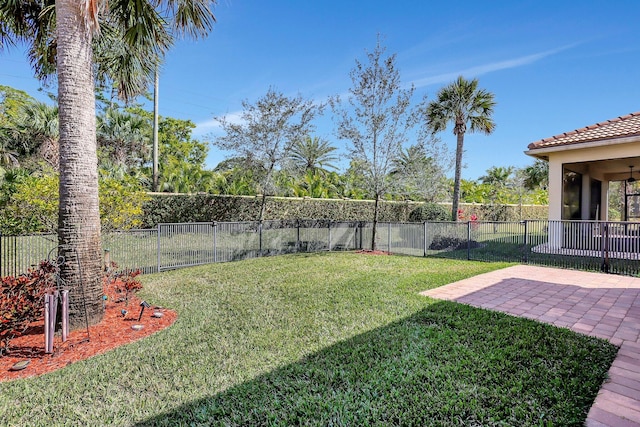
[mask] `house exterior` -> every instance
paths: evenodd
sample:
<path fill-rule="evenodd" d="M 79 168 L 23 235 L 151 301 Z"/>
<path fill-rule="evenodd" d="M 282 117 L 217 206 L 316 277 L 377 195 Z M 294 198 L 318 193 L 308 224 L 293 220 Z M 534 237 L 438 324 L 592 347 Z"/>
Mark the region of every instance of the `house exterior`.
<path fill-rule="evenodd" d="M 640 181 L 640 112 L 636 112 L 531 143 L 525 153 L 531 156 L 548 161 L 549 165 L 549 220 L 608 220 L 608 191 L 610 181 L 626 181 L 631 176 Z"/>
<path fill-rule="evenodd" d="M 570 220 L 585 220 L 608 221 L 609 205 L 609 187 L 611 181 L 623 181 L 625 191 L 623 220 L 630 220 L 628 204 L 630 200 L 637 205 L 640 201 L 640 194 L 629 194 L 630 183 L 637 179 L 640 180 L 640 111 L 530 143 L 525 154 L 548 161 L 549 165 L 549 225 L 548 246 L 552 251 L 567 248 L 581 248 L 595 239 L 598 247 L 602 248 L 606 236 L 607 245 L 612 248 L 624 247 L 624 251 L 637 252 L 640 237 L 620 236 L 629 233 L 629 227 L 625 226 L 623 232 L 614 231 L 609 227 L 605 228 L 587 224 L 575 224 L 564 222 Z"/>

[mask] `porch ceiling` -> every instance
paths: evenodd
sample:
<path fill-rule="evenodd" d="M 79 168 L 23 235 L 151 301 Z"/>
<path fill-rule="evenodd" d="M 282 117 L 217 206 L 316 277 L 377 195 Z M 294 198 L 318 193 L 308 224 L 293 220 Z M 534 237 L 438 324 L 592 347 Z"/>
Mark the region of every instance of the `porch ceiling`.
<path fill-rule="evenodd" d="M 630 166 L 633 166 L 633 177 L 638 180 L 640 180 L 640 156 L 633 157 L 583 162 L 569 163 L 563 165 L 567 168 L 576 172 L 580 172 L 589 171 L 604 175 L 605 178 L 610 181 L 619 181 L 628 179 L 630 175 Z"/>

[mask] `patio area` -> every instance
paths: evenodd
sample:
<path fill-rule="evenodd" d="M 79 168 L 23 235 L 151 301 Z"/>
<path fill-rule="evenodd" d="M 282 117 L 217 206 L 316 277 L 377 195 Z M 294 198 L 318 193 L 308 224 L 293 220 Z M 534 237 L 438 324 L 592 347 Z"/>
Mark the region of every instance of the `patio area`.
<path fill-rule="evenodd" d="M 448 300 L 528 318 L 560 327 L 565 327 L 577 332 L 606 339 L 621 348 L 608 373 L 609 378 L 602 387 L 588 415 L 586 426 L 640 426 L 640 278 L 523 265 L 519 265 L 477 276 L 421 293 L 432 298 Z"/>

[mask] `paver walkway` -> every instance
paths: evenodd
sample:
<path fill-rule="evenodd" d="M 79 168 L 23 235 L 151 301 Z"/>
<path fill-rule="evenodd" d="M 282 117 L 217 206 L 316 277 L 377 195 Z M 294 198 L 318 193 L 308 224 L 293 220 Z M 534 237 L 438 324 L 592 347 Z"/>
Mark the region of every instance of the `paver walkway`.
<path fill-rule="evenodd" d="M 640 426 L 640 278 L 531 266 L 519 265 L 477 276 L 421 293 L 434 298 L 449 300 L 529 318 L 561 327 L 566 327 L 577 332 L 606 339 L 621 348 L 608 373 L 608 378 L 600 390 L 588 415 L 586 425 L 590 427 L 605 426 Z"/>

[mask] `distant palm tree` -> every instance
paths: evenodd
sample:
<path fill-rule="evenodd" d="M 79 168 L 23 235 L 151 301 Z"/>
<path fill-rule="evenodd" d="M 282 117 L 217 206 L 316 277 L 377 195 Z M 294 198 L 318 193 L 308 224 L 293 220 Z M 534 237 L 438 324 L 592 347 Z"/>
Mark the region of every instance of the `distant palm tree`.
<path fill-rule="evenodd" d="M 0 167 L 5 166 L 9 168 L 14 168 L 19 166 L 18 156 L 17 152 L 9 148 L 2 142 L 0 145 Z"/>
<path fill-rule="evenodd" d="M 479 178 L 483 184 L 487 184 L 495 186 L 502 187 L 506 186 L 513 172 L 514 168 L 510 166 L 511 167 L 498 167 L 494 166 L 486 170 L 486 175 L 482 176 Z"/>
<path fill-rule="evenodd" d="M 297 170 L 304 173 L 309 172 L 313 174 L 318 171 L 321 172 L 327 172 L 327 169 L 338 169 L 332 162 L 338 161 L 338 157 L 332 154 L 337 148 L 333 146 L 327 141 L 318 137 L 307 136 L 307 137 L 295 143 L 290 154 L 290 158 Z"/>
<path fill-rule="evenodd" d="M 524 177 L 524 184 L 527 189 L 532 190 L 542 188 L 546 188 L 548 185 L 548 179 L 549 169 L 548 162 L 544 161 L 545 160 L 536 159 L 532 165 L 528 166 L 523 169 Z"/>
<path fill-rule="evenodd" d="M 453 123 L 453 133 L 457 136 L 455 171 L 452 211 L 452 221 L 458 221 L 457 213 L 460 195 L 460 185 L 464 139 L 465 132 L 481 132 L 487 134 L 492 133 L 496 125 L 492 119 L 493 110 L 495 103 L 493 94 L 483 89 L 478 89 L 478 79 L 469 81 L 460 76 L 457 80 L 439 91 L 436 100 L 429 103 L 426 109 L 427 127 L 434 133 L 445 130 L 448 124 Z"/>
<path fill-rule="evenodd" d="M 117 109 L 107 109 L 104 115 L 98 117 L 98 132 L 97 136 L 98 146 L 103 156 L 109 158 L 112 163 L 122 166 L 125 171 L 141 167 L 150 156 L 149 137 L 150 128 L 146 119 L 140 116 L 123 112 Z"/>
<path fill-rule="evenodd" d="M 20 136 L 21 141 L 26 153 L 31 154 L 35 154 L 38 158 L 43 160 L 57 172 L 59 168 L 59 128 L 58 107 L 41 102 L 35 102 L 26 105 L 21 109 L 15 126 Z"/>

